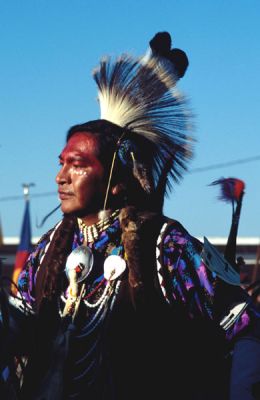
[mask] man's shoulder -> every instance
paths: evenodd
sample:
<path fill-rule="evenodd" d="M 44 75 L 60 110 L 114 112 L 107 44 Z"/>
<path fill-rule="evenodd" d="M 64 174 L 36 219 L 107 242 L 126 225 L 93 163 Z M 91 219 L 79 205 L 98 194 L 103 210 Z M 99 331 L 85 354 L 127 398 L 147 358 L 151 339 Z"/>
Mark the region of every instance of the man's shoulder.
<path fill-rule="evenodd" d="M 184 226 L 181 222 L 173 218 L 164 215 L 163 218 L 164 223 L 162 228 L 165 233 L 169 233 L 173 231 L 178 232 L 184 236 L 188 236 L 192 237 L 189 232 Z"/>
<path fill-rule="evenodd" d="M 181 222 L 177 220 L 167 216 L 164 216 L 164 222 L 162 226 L 161 231 L 160 233 L 162 242 L 169 240 L 169 239 L 180 245 L 192 244 L 196 246 L 199 250 L 201 250 L 203 245 L 202 242 L 190 233 L 184 226 Z"/>

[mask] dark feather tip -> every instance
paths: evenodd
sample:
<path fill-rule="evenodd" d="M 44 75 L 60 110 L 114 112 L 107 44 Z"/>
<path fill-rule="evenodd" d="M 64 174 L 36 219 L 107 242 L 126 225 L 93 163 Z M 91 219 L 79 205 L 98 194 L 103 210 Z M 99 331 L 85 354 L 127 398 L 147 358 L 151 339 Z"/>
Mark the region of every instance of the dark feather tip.
<path fill-rule="evenodd" d="M 171 49 L 171 35 L 167 32 L 158 32 L 152 39 L 149 43 L 152 51 L 155 56 L 160 56 L 164 57 L 170 61 L 174 66 L 175 71 L 179 78 L 183 77 L 186 71 L 189 64 L 188 58 L 186 54 L 183 50 L 179 49 Z"/>
<path fill-rule="evenodd" d="M 185 52 L 182 50 L 176 48 L 176 49 L 171 50 L 168 57 L 167 58 L 173 63 L 178 74 L 179 78 L 182 78 L 184 75 L 186 71 L 189 64 L 188 58 Z"/>
<path fill-rule="evenodd" d="M 152 51 L 155 53 L 160 54 L 158 55 L 166 56 L 169 52 L 171 48 L 171 37 L 169 33 L 167 32 L 158 32 L 151 40 L 149 43 Z"/>

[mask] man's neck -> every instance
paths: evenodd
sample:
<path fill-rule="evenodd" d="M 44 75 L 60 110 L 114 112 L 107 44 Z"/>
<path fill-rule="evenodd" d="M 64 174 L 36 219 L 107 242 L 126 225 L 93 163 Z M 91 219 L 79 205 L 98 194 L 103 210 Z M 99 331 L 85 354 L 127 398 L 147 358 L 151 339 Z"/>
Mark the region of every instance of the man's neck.
<path fill-rule="evenodd" d="M 99 212 L 91 213 L 81 217 L 79 217 L 85 225 L 89 226 L 97 223 L 107 219 L 108 218 L 113 214 L 113 210 L 111 209 L 107 209 L 109 210 L 100 210 Z"/>
<path fill-rule="evenodd" d="M 85 225 L 89 226 L 95 224 L 99 221 L 99 214 L 98 212 L 96 213 L 92 213 L 85 216 L 81 217 L 80 218 Z"/>

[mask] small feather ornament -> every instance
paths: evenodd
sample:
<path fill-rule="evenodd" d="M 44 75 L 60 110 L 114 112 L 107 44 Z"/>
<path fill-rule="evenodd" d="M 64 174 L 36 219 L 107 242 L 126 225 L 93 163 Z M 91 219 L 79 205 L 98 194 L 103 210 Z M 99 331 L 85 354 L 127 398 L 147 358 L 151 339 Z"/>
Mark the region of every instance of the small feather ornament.
<path fill-rule="evenodd" d="M 234 202 L 238 202 L 245 188 L 245 184 L 242 180 L 235 178 L 230 178 L 232 177 L 228 178 L 221 178 L 211 183 L 210 185 L 220 185 L 221 192 L 219 198 L 219 199 L 224 201 L 233 203 Z"/>
<path fill-rule="evenodd" d="M 137 178 L 140 183 L 142 187 L 145 192 L 150 194 L 152 191 L 151 182 L 150 184 L 149 175 L 145 165 L 140 162 L 137 161 L 135 157 L 133 152 L 131 152 L 131 154 L 133 161 L 133 175 Z"/>

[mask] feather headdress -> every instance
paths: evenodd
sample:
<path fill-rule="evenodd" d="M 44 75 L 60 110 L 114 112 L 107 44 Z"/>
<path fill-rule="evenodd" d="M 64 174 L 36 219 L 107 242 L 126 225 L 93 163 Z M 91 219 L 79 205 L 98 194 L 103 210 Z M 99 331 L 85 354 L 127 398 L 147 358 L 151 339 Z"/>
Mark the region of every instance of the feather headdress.
<path fill-rule="evenodd" d="M 123 134 L 118 143 L 118 153 L 121 159 L 125 159 L 127 164 L 131 164 L 133 174 L 146 192 L 150 193 L 159 187 L 164 193 L 172 187 L 171 180 L 179 181 L 187 167 L 187 163 L 192 155 L 192 147 L 193 139 L 190 135 L 192 127 L 192 116 L 187 106 L 187 101 L 184 96 L 180 94 L 176 88 L 176 83 L 184 74 L 188 65 L 188 60 L 186 55 L 183 51 L 176 49 L 179 56 L 175 54 L 175 60 L 171 59 L 172 55 L 170 35 L 166 32 L 160 32 L 150 42 L 150 55 L 138 58 L 125 54 L 114 60 L 108 58 L 101 60 L 100 65 L 94 70 L 93 75 L 98 87 L 98 97 L 101 113 L 100 118 L 107 120 L 121 127 Z M 147 166 L 143 159 L 149 159 L 150 152 L 149 170 L 151 174 L 146 173 Z M 137 138 L 142 138 L 142 149 Z M 181 60 L 178 65 L 177 59 Z"/>

